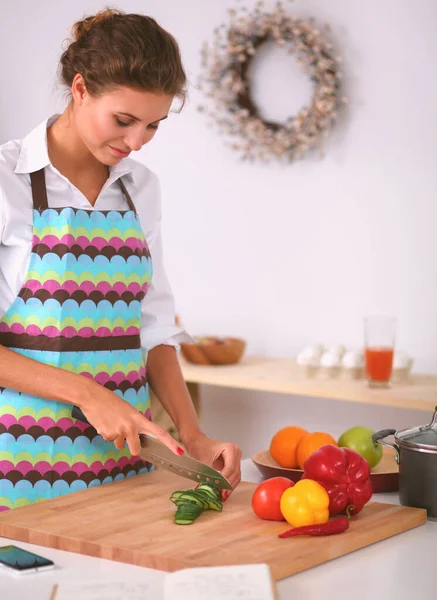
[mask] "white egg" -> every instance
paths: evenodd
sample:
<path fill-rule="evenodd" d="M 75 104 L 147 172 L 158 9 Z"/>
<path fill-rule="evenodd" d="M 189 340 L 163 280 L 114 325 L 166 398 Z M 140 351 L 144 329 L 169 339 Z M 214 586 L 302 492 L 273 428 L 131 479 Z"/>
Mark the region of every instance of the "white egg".
<path fill-rule="evenodd" d="M 364 363 L 364 357 L 362 351 L 350 350 L 344 353 L 344 355 L 342 359 L 342 363 L 344 367 L 349 368 L 358 368 L 363 367 Z"/>
<path fill-rule="evenodd" d="M 327 352 L 324 352 L 321 358 L 321 366 L 326 367 L 335 367 L 340 365 L 340 359 L 338 355 L 329 351 L 325 351 Z"/>
<path fill-rule="evenodd" d="M 333 354 L 334 354 L 340 358 L 342 358 L 345 353 L 346 349 L 344 345 L 340 344 L 339 344 L 331 347 L 330 347 L 328 351 Z"/>
<path fill-rule="evenodd" d="M 404 369 L 408 367 L 409 365 L 411 360 L 409 356 L 404 352 L 400 351 L 396 351 L 394 355 L 393 364 L 393 368 L 396 369 Z"/>
<path fill-rule="evenodd" d="M 320 358 L 324 352 L 325 351 L 325 347 L 321 344 L 317 344 L 312 347 L 313 351 L 313 356 Z"/>

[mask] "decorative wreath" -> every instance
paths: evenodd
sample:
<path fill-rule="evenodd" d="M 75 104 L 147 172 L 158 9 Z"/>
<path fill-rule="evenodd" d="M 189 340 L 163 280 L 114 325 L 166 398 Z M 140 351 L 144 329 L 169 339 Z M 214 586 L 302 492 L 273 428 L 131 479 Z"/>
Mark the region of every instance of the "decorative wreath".
<path fill-rule="evenodd" d="M 263 2 L 259 2 L 252 12 L 245 8 L 230 10 L 230 25 L 223 24 L 215 29 L 212 49 L 206 41 L 202 50 L 202 73 L 198 85 L 215 104 L 212 110 L 200 105 L 199 110 L 207 113 L 217 124 L 222 133 L 232 136 L 231 147 L 241 153 L 243 159 L 268 161 L 273 157 L 288 161 L 298 159 L 311 148 L 322 147 L 323 142 L 336 118 L 340 106 L 348 100 L 340 95 L 341 74 L 339 70 L 340 57 L 334 50 L 326 35 L 330 28 L 325 25 L 324 32 L 316 28 L 314 19 L 300 19 L 286 14 L 280 2 L 270 14 L 261 11 Z M 259 47 L 268 42 L 274 42 L 287 48 L 288 53 L 296 56 L 314 83 L 314 94 L 309 106 L 304 106 L 297 115 L 290 116 L 283 124 L 263 120 L 251 96 L 247 75 L 250 64 Z"/>

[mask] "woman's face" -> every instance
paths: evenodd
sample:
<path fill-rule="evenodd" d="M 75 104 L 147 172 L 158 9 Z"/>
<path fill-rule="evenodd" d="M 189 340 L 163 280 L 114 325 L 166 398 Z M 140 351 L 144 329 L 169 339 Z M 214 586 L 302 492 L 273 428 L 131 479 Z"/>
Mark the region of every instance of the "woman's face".
<path fill-rule="evenodd" d="M 74 103 L 75 124 L 79 135 L 85 145 L 92 155 L 103 164 L 110 166 L 115 165 L 132 151 L 138 151 L 153 138 L 161 121 L 167 117 L 174 97 L 161 93 L 149 92 L 126 87 L 119 87 L 97 98 L 90 96 L 86 90 L 82 77 L 77 75 L 72 88 Z"/>

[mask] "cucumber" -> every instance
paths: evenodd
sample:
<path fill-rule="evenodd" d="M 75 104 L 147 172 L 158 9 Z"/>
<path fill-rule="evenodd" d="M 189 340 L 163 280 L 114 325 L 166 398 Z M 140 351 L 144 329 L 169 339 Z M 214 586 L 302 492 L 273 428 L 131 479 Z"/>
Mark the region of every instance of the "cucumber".
<path fill-rule="evenodd" d="M 217 501 L 211 500 L 209 505 L 210 509 L 220 512 L 223 510 L 223 505 L 220 501 L 216 500 Z"/>
<path fill-rule="evenodd" d="M 184 504 L 184 505 L 179 506 L 177 510 L 173 521 L 177 524 L 182 524 L 186 525 L 191 524 L 198 518 L 203 511 L 204 510 L 193 505 L 188 505 Z"/>
<path fill-rule="evenodd" d="M 178 498 L 180 495 L 186 493 L 183 491 L 176 491 L 172 493 L 170 498 L 173 502 L 173 500 Z"/>
<path fill-rule="evenodd" d="M 222 511 L 223 507 L 221 500 L 220 490 L 209 484 L 202 484 L 195 489 L 177 490 L 171 494 L 170 499 L 177 507 L 174 519 L 174 523 L 180 525 L 187 525 L 191 524 L 206 510 Z"/>
<path fill-rule="evenodd" d="M 203 509 L 208 508 L 208 504 L 200 497 L 191 492 L 185 492 L 178 497 L 176 501 L 180 504 L 184 502 L 195 504 Z"/>
<path fill-rule="evenodd" d="M 202 495 L 203 496 L 208 498 L 209 499 L 217 500 L 217 498 L 215 494 L 208 490 L 202 489 L 203 488 L 198 488 L 194 490 L 193 491 Z"/>
<path fill-rule="evenodd" d="M 210 484 L 203 483 L 196 489 L 211 493 L 213 495 L 214 495 L 217 500 L 220 500 L 221 496 L 220 490 L 214 486 Z"/>
<path fill-rule="evenodd" d="M 216 500 L 213 498 L 208 494 L 200 490 L 192 490 L 191 494 L 194 495 L 202 501 L 205 509 L 211 508 L 211 502 Z"/>
<path fill-rule="evenodd" d="M 192 506 L 196 508 L 202 508 L 202 510 L 205 510 L 203 504 L 201 505 L 192 500 L 182 499 L 177 499 L 172 502 L 178 507 L 186 505 L 187 506 Z"/>
<path fill-rule="evenodd" d="M 204 499 L 207 504 L 207 508 L 211 509 L 212 510 L 221 511 L 223 507 L 222 508 L 222 503 L 216 499 L 216 497 L 211 494 L 204 491 L 199 488 L 196 490 L 194 490 L 200 497 Z"/>
<path fill-rule="evenodd" d="M 179 506 L 178 507 L 176 513 L 176 517 L 182 517 L 195 519 L 202 513 L 204 509 L 194 505 L 184 504 Z"/>
<path fill-rule="evenodd" d="M 194 521 L 194 520 L 179 518 L 175 517 L 174 522 L 175 524 L 182 525 L 189 525 L 193 523 Z"/>
<path fill-rule="evenodd" d="M 195 493 L 195 490 L 187 490 L 185 491 L 179 491 L 173 492 L 171 496 L 170 495 L 170 500 L 177 505 L 181 504 L 185 502 L 196 504 L 204 508 L 208 508 L 208 504 L 206 501 L 206 497 Z"/>

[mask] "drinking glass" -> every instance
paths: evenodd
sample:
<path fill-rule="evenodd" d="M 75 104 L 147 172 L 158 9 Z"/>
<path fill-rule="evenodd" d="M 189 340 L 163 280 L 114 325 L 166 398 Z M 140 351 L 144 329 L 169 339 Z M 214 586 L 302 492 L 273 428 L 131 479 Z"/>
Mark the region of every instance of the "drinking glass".
<path fill-rule="evenodd" d="M 384 388 L 389 387 L 392 371 L 395 342 L 396 320 L 394 317 L 386 316 L 370 316 L 365 318 L 364 326 L 365 340 L 365 371 L 369 387 L 376 388 Z"/>

